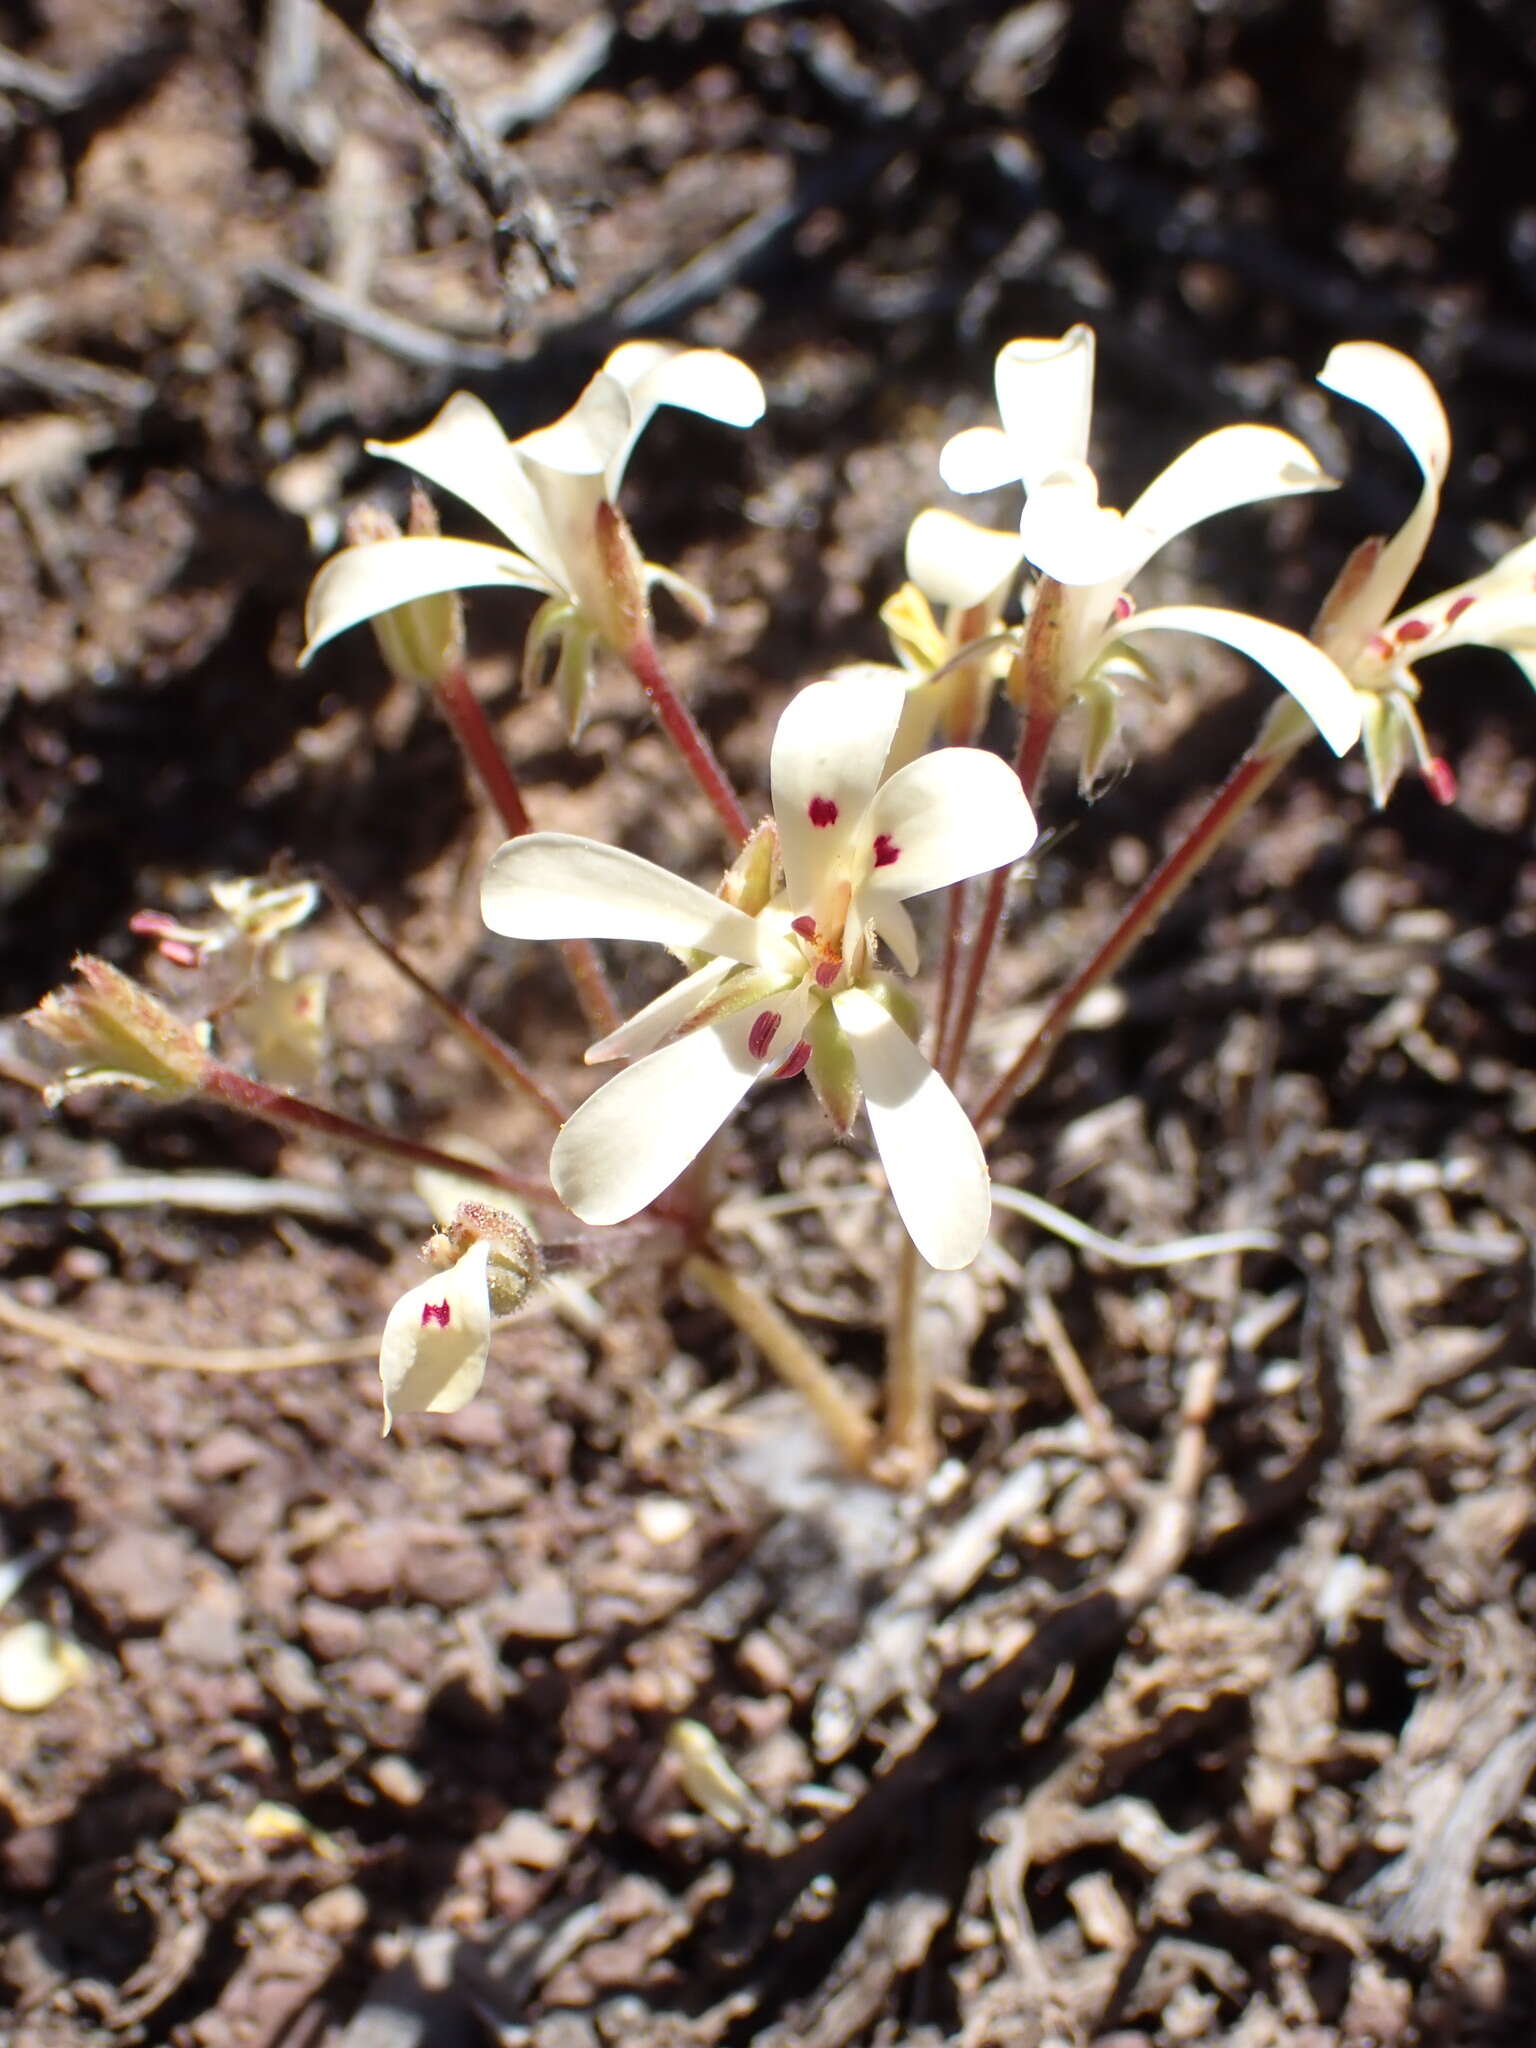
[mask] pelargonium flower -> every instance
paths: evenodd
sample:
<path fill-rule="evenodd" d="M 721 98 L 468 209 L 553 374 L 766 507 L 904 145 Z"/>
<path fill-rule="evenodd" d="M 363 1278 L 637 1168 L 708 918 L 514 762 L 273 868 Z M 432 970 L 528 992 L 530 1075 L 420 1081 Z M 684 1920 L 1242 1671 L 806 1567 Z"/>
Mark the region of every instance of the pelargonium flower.
<path fill-rule="evenodd" d="M 995 683 L 1010 665 L 1011 649 L 997 638 L 1024 559 L 1020 535 L 986 528 L 944 508 L 920 511 L 909 527 L 905 545 L 906 583 L 882 606 L 880 615 L 907 680 L 904 712 L 887 766 L 887 774 L 922 752 L 937 731 L 946 741 L 973 744 L 985 723 Z M 982 642 L 974 658 L 965 658 L 966 647 Z"/>
<path fill-rule="evenodd" d="M 1433 793 L 1445 802 L 1454 798 L 1455 782 L 1447 765 L 1432 754 L 1417 711 L 1420 688 L 1414 665 L 1428 655 L 1471 643 L 1505 651 L 1536 683 L 1536 539 L 1517 547 L 1480 575 L 1392 615 L 1427 546 L 1450 456 L 1450 431 L 1432 380 L 1411 359 L 1384 345 L 1358 341 L 1334 347 L 1318 380 L 1326 388 L 1374 411 L 1401 436 L 1422 473 L 1419 497 L 1400 530 L 1389 540 L 1368 540 L 1350 559 L 1323 609 L 1315 636 L 1354 684 L 1363 719 L 1363 740 L 1374 801 L 1383 806 L 1407 764 L 1415 761 Z"/>
<path fill-rule="evenodd" d="M 909 974 L 920 964 L 908 899 L 1016 860 L 1035 842 L 1035 822 L 1015 775 L 999 758 L 973 748 L 940 749 L 881 780 L 906 697 L 901 679 L 877 673 L 816 683 L 797 693 L 779 720 L 770 759 L 774 819 L 749 842 L 720 897 L 633 854 L 569 835 L 538 832 L 506 843 L 492 859 L 482 887 L 482 912 L 491 930 L 524 940 L 581 937 L 656 941 L 682 955 L 691 972 L 586 1054 L 589 1061 L 634 1059 L 572 1114 L 554 1144 L 550 1173 L 560 1198 L 585 1222 L 610 1225 L 634 1215 L 678 1177 L 758 1080 L 806 1073 L 839 1132 L 850 1130 L 862 1098 L 898 1212 L 921 1255 L 936 1268 L 963 1267 L 980 1249 L 990 1221 L 990 1186 L 980 1144 L 961 1106 L 914 1042 L 906 992 L 877 966 L 882 943 Z"/>
<path fill-rule="evenodd" d="M 739 428 L 755 424 L 765 408 L 762 386 L 748 366 L 723 351 L 634 340 L 615 350 L 566 415 L 550 425 L 510 441 L 487 406 L 470 393 L 456 393 L 423 432 L 395 444 L 368 442 L 369 451 L 400 462 L 467 503 L 507 537 L 508 548 L 440 536 L 406 535 L 346 548 L 320 568 L 308 595 L 304 661 L 338 632 L 387 612 L 456 590 L 507 585 L 546 593 L 525 644 L 524 681 L 529 684 L 553 655 L 557 690 L 573 733 L 580 730 L 597 646 L 623 653 L 645 622 L 646 592 L 659 581 L 707 616 L 708 599 L 672 572 L 642 561 L 614 503 L 634 444 L 658 405 L 674 405 Z"/>
<path fill-rule="evenodd" d="M 1074 696 L 1087 704 L 1090 718 L 1089 753 L 1101 752 L 1113 727 L 1118 685 L 1145 672 L 1129 643 L 1150 632 L 1186 631 L 1225 643 L 1267 669 L 1298 702 L 1337 753 L 1359 738 L 1360 717 L 1353 693 L 1330 660 L 1298 634 L 1239 612 L 1199 605 L 1164 606 L 1137 613 L 1125 587 L 1169 540 L 1209 517 L 1241 505 L 1334 486 L 1304 443 L 1277 429 L 1254 424 L 1223 427 L 1200 438 L 1175 459 L 1123 513 L 1100 504 L 1097 478 L 1087 461 L 1092 405 L 1095 344 L 1092 329 L 1080 324 L 1058 339 L 1019 339 L 1007 344 L 996 359 L 996 388 L 1002 428 L 975 427 L 953 438 L 941 452 L 940 473 L 950 488 L 968 494 L 1022 481 L 1026 494 L 1020 530 L 1024 555 L 1048 580 L 1053 669 L 1059 710 Z"/>

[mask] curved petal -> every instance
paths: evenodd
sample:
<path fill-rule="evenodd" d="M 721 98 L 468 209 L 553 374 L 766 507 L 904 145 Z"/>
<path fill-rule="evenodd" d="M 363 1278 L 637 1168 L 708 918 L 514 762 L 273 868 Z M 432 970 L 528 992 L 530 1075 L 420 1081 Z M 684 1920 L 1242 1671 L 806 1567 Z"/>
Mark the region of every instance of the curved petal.
<path fill-rule="evenodd" d="M 1111 594 L 1117 593 L 1137 567 L 1142 544 L 1119 511 L 1099 505 L 1097 477 L 1084 465 L 1064 468 L 1038 485 L 1029 495 L 1021 519 L 1021 542 L 1027 559 L 1044 575 L 1070 588 L 1105 588 Z"/>
<path fill-rule="evenodd" d="M 1430 377 L 1414 362 L 1400 352 L 1375 342 L 1341 343 L 1331 351 L 1317 380 L 1323 387 L 1372 410 L 1401 436 L 1419 467 L 1423 482 L 1418 501 L 1402 527 L 1384 548 L 1364 586 L 1351 605 L 1344 626 L 1350 633 L 1370 634 L 1391 614 L 1422 555 L 1436 516 L 1439 493 L 1450 459 L 1450 431 L 1444 410 Z"/>
<path fill-rule="evenodd" d="M 1127 581 L 1170 539 L 1201 521 L 1242 505 L 1337 487 L 1337 481 L 1325 472 L 1305 444 L 1289 434 L 1265 425 L 1246 424 L 1224 427 L 1202 437 L 1181 453 L 1136 500 L 1124 516 L 1134 555 L 1124 577 Z"/>
<path fill-rule="evenodd" d="M 561 562 L 540 499 L 516 452 L 488 407 L 472 394 L 461 392 L 450 397 L 430 424 L 416 435 L 395 443 L 367 441 L 368 452 L 402 463 L 472 507 L 501 532 L 549 577 L 549 588 L 562 587 Z"/>
<path fill-rule="evenodd" d="M 888 669 L 871 664 L 801 689 L 790 701 L 781 716 L 773 740 L 770 775 L 774 818 L 777 825 L 789 901 L 796 911 L 814 912 L 819 891 L 845 853 L 873 797 L 900 719 L 906 695 L 905 683 Z"/>
<path fill-rule="evenodd" d="M 933 1267 L 950 1271 L 968 1265 L 982 1248 L 990 1223 L 990 1182 L 981 1144 L 959 1101 L 887 1010 L 864 989 L 851 989 L 833 999 L 833 1008 L 850 1044 L 876 1143 L 897 1210 L 920 1255 Z"/>
<path fill-rule="evenodd" d="M 906 575 L 932 602 L 946 606 L 970 608 L 993 598 L 999 608 L 1023 559 L 1024 549 L 1019 534 L 988 529 L 946 509 L 928 509 L 918 514 L 908 531 L 905 550 Z"/>
<path fill-rule="evenodd" d="M 915 925 L 903 902 L 889 895 L 873 895 L 866 891 L 866 896 L 860 907 L 860 914 L 873 922 L 877 936 L 908 975 L 916 975 L 920 969 L 921 957 Z"/>
<path fill-rule="evenodd" d="M 502 935 L 522 939 L 601 938 L 649 941 L 670 947 L 695 948 L 747 964 L 757 964 L 760 938 L 755 920 L 692 883 L 632 853 L 573 835 L 541 831 L 507 842 L 492 856 L 481 884 L 481 911 L 486 926 Z"/>
<path fill-rule="evenodd" d="M 322 565 L 311 584 L 305 607 L 306 644 L 298 660 L 302 668 L 321 646 L 351 627 L 421 598 L 464 589 L 499 585 L 548 591 L 550 582 L 533 563 L 508 550 L 458 539 L 426 536 L 390 538 L 344 549 Z"/>
<path fill-rule="evenodd" d="M 555 1190 L 572 1213 L 591 1225 L 626 1221 L 664 1191 L 706 1145 L 759 1076 L 781 1063 L 800 1036 L 808 1002 L 800 991 L 792 991 L 769 1006 L 748 1009 L 660 1048 L 609 1080 L 570 1117 L 555 1141 L 549 1166 Z"/>
<path fill-rule="evenodd" d="M 1000 428 L 981 426 L 964 430 L 946 443 L 939 454 L 940 478 L 949 489 L 968 496 L 1021 481 L 1019 453 Z"/>
<path fill-rule="evenodd" d="M 626 389 L 632 406 L 629 433 L 609 474 L 610 490 L 616 492 L 634 444 L 656 408 L 664 404 L 689 410 L 723 424 L 745 429 L 759 422 L 767 401 L 762 384 L 745 362 L 722 350 L 681 348 L 669 343 L 637 340 L 620 345 L 606 360 L 603 371 Z"/>
<path fill-rule="evenodd" d="M 1300 634 L 1245 614 L 1204 606 L 1171 606 L 1136 614 L 1115 629 L 1118 637 L 1129 639 L 1149 631 L 1182 631 L 1213 639 L 1235 649 L 1266 669 L 1299 704 L 1336 755 L 1346 753 L 1361 736 L 1361 712 L 1357 692 L 1333 660 Z"/>
<path fill-rule="evenodd" d="M 583 1057 L 588 1065 L 637 1058 L 653 1051 L 680 1029 L 737 964 L 729 959 L 716 958 L 687 976 L 640 1009 L 607 1036 L 590 1046 Z"/>
<path fill-rule="evenodd" d="M 1080 322 L 1057 339 L 1017 339 L 1007 343 L 997 358 L 995 373 L 996 392 L 1003 428 L 1015 452 L 1026 491 L 1033 491 L 1041 481 L 1061 468 L 1086 463 L 1091 423 L 1096 346 L 1093 328 Z"/>
<path fill-rule="evenodd" d="M 1456 610 L 1455 618 L 1448 617 L 1443 598 L 1434 603 L 1442 623 L 1419 645 L 1407 648 L 1415 661 L 1426 654 L 1464 645 L 1480 645 L 1509 652 L 1536 650 L 1536 592 L 1496 589 Z M 1387 638 L 1393 636 L 1393 627 L 1387 627 Z"/>
<path fill-rule="evenodd" d="M 875 861 L 860 902 L 883 896 L 900 901 L 1013 862 L 1035 845 L 1037 825 L 1016 773 L 1004 760 L 979 748 L 949 747 L 911 762 L 880 786 L 871 806 L 866 829 Z"/>
<path fill-rule="evenodd" d="M 388 1315 L 381 1341 L 379 1365 L 387 1436 L 396 1414 L 457 1412 L 479 1391 L 486 1365 L 491 1326 L 488 1280 L 489 1246 L 483 1241 L 471 1247 L 448 1271 L 431 1276 L 398 1299 Z"/>

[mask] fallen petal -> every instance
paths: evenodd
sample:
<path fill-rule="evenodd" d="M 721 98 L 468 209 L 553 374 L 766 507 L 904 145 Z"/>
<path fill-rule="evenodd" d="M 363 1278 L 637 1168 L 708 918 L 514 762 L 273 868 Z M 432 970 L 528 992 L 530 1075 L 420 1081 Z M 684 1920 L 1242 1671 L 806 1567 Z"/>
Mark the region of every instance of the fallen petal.
<path fill-rule="evenodd" d="M 484 1377 L 491 1326 L 488 1278 L 489 1244 L 483 1241 L 472 1246 L 450 1269 L 427 1279 L 399 1298 L 388 1315 L 381 1341 L 379 1367 L 387 1436 L 397 1414 L 456 1412 L 477 1394 Z"/>

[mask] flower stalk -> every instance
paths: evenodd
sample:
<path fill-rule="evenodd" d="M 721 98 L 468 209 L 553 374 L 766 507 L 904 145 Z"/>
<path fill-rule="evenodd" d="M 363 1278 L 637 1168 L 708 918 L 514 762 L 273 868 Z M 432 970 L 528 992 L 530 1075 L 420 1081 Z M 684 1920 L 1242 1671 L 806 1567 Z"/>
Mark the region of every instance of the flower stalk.
<path fill-rule="evenodd" d="M 642 629 L 627 644 L 623 658 L 643 690 L 659 722 L 715 814 L 733 850 L 745 844 L 751 833 L 751 824 L 730 779 L 701 728 L 662 668 L 651 633 Z"/>

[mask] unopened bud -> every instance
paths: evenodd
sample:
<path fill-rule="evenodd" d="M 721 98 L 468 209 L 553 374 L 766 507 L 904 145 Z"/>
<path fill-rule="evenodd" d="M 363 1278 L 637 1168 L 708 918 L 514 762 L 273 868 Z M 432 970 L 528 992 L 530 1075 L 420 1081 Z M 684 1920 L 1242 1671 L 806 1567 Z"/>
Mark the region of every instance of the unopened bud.
<path fill-rule="evenodd" d="M 774 821 L 770 818 L 762 821 L 752 832 L 725 873 L 717 893 L 727 903 L 754 917 L 768 904 L 774 894 L 778 863 L 778 834 Z"/>
<path fill-rule="evenodd" d="M 373 615 L 370 622 L 383 661 L 396 681 L 419 687 L 432 687 L 464 657 L 463 609 L 459 593 L 451 591 L 430 594 Z M 381 508 L 364 504 L 349 514 L 345 533 L 349 546 L 363 546 L 400 537 L 399 525 Z M 410 522 L 411 536 L 437 533 L 436 516 L 424 492 L 413 494 Z"/>
<path fill-rule="evenodd" d="M 180 1101 L 202 1090 L 213 1062 L 204 1041 L 206 1027 L 192 1026 L 177 1017 L 144 988 L 104 960 L 83 954 L 74 963 L 79 980 L 45 996 L 24 1020 L 73 1056 L 66 1073 L 43 1090 L 50 1107 L 81 1088 L 120 1085 L 154 1095 L 165 1101 Z"/>
<path fill-rule="evenodd" d="M 449 1224 L 433 1242 L 446 1242 L 456 1259 L 478 1243 L 488 1246 L 487 1282 L 492 1313 L 501 1317 L 517 1309 L 543 1277 L 543 1258 L 538 1242 L 522 1222 L 506 1211 L 476 1199 L 460 1201 Z"/>

